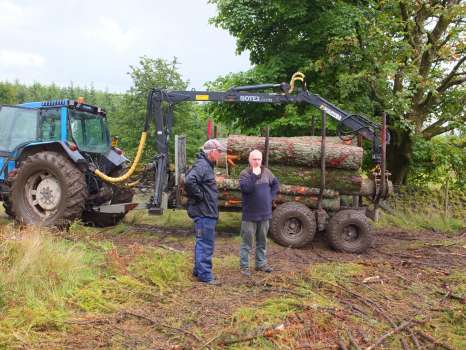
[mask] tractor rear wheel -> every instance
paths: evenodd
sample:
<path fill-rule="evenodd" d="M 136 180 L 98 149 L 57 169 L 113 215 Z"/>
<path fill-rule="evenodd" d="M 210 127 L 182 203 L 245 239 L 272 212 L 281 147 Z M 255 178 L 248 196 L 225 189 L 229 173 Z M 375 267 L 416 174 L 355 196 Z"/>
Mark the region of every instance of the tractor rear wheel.
<path fill-rule="evenodd" d="M 271 226 L 271 238 L 277 243 L 283 246 L 300 248 L 308 244 L 313 240 L 316 231 L 316 223 L 315 214 L 305 204 L 294 202 L 289 202 L 279 205 L 273 212 Z"/>
<path fill-rule="evenodd" d="M 362 253 L 372 246 L 373 240 L 373 234 L 371 225 L 369 220 L 362 211 L 348 209 L 340 211 L 331 217 L 327 226 L 326 231 L 327 239 L 332 247 L 337 250 L 350 253 Z"/>
<path fill-rule="evenodd" d="M 7 213 L 15 217 L 17 221 L 27 224 L 38 224 L 48 226 L 65 226 L 73 220 L 80 217 L 83 210 L 87 193 L 85 178 L 84 174 L 66 157 L 58 152 L 44 151 L 29 156 L 21 162 L 16 174 L 11 180 L 11 191 L 9 199 L 6 203 L 8 208 Z"/>

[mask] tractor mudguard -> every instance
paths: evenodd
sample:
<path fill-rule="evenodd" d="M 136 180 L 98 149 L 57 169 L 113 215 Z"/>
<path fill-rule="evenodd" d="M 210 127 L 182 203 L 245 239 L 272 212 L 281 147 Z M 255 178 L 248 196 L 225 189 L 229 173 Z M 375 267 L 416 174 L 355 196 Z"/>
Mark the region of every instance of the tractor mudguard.
<path fill-rule="evenodd" d="M 81 154 L 78 150 L 71 150 L 67 143 L 63 141 L 50 141 L 48 142 L 34 142 L 27 145 L 17 150 L 15 155 L 15 159 L 19 159 L 22 155 L 30 153 L 33 149 L 38 148 L 42 150 L 63 150 L 66 154 L 73 162 L 79 166 L 83 166 L 88 167 L 88 162 Z"/>
<path fill-rule="evenodd" d="M 111 149 L 106 153 L 104 154 L 105 158 L 112 163 L 116 167 L 121 165 L 124 163 L 129 162 L 129 159 L 122 155 L 118 153 L 113 149 Z"/>

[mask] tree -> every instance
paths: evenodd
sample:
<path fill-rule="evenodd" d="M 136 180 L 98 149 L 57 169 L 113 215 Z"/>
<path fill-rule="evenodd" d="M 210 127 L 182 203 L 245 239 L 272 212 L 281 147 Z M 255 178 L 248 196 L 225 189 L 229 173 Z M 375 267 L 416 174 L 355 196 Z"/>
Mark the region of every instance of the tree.
<path fill-rule="evenodd" d="M 310 89 L 348 109 L 378 116 L 383 110 L 389 113 L 393 141 L 389 148 L 388 162 L 395 183 L 404 183 L 412 155 L 413 137 L 420 136 L 427 140 L 435 136 L 456 128 L 466 121 L 465 108 L 466 96 L 465 89 L 466 73 L 464 68 L 465 54 L 465 0 L 421 0 L 319 1 L 271 0 L 266 2 L 241 0 L 210 0 L 218 7 L 218 14 L 211 22 L 229 31 L 237 40 L 237 52 L 249 50 L 251 62 L 282 80 L 296 70 L 302 70 L 308 75 Z"/>
<path fill-rule="evenodd" d="M 111 127 L 120 138 L 120 143 L 123 148 L 130 153 L 134 152 L 137 148 L 146 117 L 147 111 L 147 98 L 151 89 L 156 88 L 175 90 L 186 90 L 188 82 L 183 80 L 181 75 L 177 69 L 178 62 L 176 58 L 169 62 L 159 58 L 155 59 L 149 58 L 144 56 L 140 58 L 138 66 L 130 66 L 130 70 L 129 74 L 133 80 L 133 85 L 125 96 L 120 109 L 110 119 Z M 193 104 L 178 104 L 174 112 L 174 117 L 173 134 L 182 134 L 187 135 L 187 150 L 188 156 L 192 157 L 197 150 L 203 137 L 200 120 Z M 157 152 L 154 138 L 150 138 L 150 131 L 146 144 L 146 150 L 144 159 L 149 160 Z M 173 144 L 171 144 L 171 150 L 173 150 Z"/>

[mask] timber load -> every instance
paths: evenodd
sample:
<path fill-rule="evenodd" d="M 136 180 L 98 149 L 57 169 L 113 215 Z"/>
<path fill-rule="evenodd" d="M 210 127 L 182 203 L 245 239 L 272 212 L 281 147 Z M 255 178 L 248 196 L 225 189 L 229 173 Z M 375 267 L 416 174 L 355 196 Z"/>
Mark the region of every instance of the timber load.
<path fill-rule="evenodd" d="M 269 137 L 269 166 L 276 164 L 288 166 L 320 167 L 321 155 L 321 141 L 316 137 Z M 340 138 L 329 138 L 326 142 L 326 167 L 331 168 L 358 170 L 362 166 L 363 154 L 363 148 L 336 140 Z M 238 162 L 247 163 L 250 151 L 256 149 L 265 154 L 265 137 L 237 135 L 232 135 L 225 139 L 219 140 L 226 146 L 228 156 L 235 157 Z M 225 165 L 226 159 L 217 163 L 221 166 Z"/>
<path fill-rule="evenodd" d="M 318 208 L 322 172 L 320 168 L 321 156 L 321 137 L 313 136 L 302 136 L 300 137 L 269 137 L 268 158 L 268 167 L 280 182 L 280 190 L 274 201 L 275 205 L 290 202 L 300 202 L 312 209 Z M 346 206 L 344 198 L 348 196 L 362 196 L 370 198 L 374 198 L 376 191 L 376 184 L 374 180 L 362 174 L 361 169 L 363 157 L 363 149 L 337 137 L 327 137 L 325 147 L 325 188 L 323 192 L 322 208 L 334 212 L 340 210 L 341 206 Z M 216 181 L 219 192 L 219 206 L 233 210 L 241 210 L 242 197 L 239 185 L 239 179 L 241 171 L 248 167 L 248 158 L 251 151 L 256 149 L 262 152 L 265 159 L 266 137 L 236 135 L 232 135 L 227 138 L 218 139 L 228 151 L 217 163 L 216 172 Z M 186 194 L 181 193 L 182 203 L 187 204 Z M 388 182 L 389 192 L 393 191 L 392 183 Z"/>

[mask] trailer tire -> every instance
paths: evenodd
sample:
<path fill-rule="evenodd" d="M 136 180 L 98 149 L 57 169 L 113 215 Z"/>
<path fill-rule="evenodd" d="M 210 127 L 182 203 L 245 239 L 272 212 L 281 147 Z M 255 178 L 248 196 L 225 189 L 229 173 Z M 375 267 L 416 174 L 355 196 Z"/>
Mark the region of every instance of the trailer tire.
<path fill-rule="evenodd" d="M 301 203 L 291 202 L 280 204 L 273 212 L 271 226 L 271 238 L 277 243 L 283 246 L 299 248 L 309 244 L 313 239 L 316 232 L 316 223 L 315 214 L 305 205 Z"/>
<path fill-rule="evenodd" d="M 326 229 L 327 238 L 331 246 L 336 250 L 351 253 L 362 253 L 372 246 L 374 237 L 370 221 L 362 211 L 348 209 L 340 211 L 333 215 L 330 219 Z"/>
<path fill-rule="evenodd" d="M 121 222 L 127 213 L 110 214 L 112 213 L 102 213 L 94 211 L 91 209 L 86 209 L 83 213 L 82 217 L 82 221 L 87 225 L 97 227 L 107 227 L 114 226 Z M 113 185 L 112 184 L 112 189 L 113 193 L 111 201 L 111 204 L 116 204 L 133 202 L 134 191 L 128 188 L 123 188 Z M 117 177 L 122 175 L 128 170 L 124 168 L 110 173 L 110 176 Z"/>
<path fill-rule="evenodd" d="M 11 183 L 11 191 L 6 205 L 8 214 L 14 216 L 18 222 L 26 224 L 38 224 L 46 226 L 56 226 L 63 227 L 67 225 L 73 220 L 80 217 L 84 207 L 87 191 L 84 174 L 64 155 L 50 151 L 44 151 L 29 156 L 20 163 L 16 175 L 8 181 Z"/>

